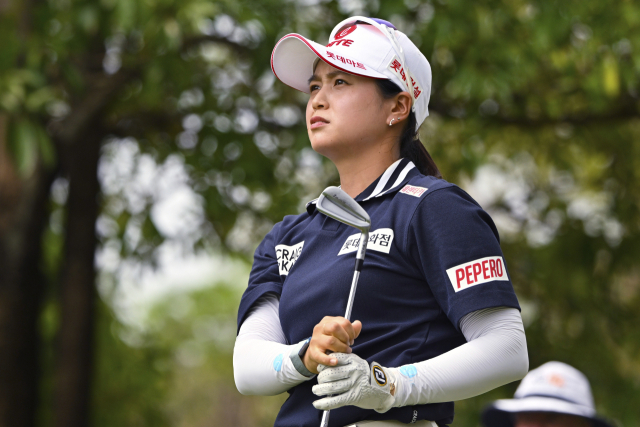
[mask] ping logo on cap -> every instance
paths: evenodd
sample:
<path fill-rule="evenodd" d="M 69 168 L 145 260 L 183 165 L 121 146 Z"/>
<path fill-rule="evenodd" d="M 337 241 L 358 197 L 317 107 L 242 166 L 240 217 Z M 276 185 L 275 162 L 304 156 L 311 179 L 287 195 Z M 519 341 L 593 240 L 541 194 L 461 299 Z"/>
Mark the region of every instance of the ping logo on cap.
<path fill-rule="evenodd" d="M 559 375 L 554 373 L 555 374 L 550 375 L 548 379 L 548 381 L 550 384 L 560 388 L 564 386 L 565 382 L 564 378 L 563 377 Z"/>
<path fill-rule="evenodd" d="M 381 386 L 385 386 L 387 382 L 387 379 L 385 374 L 383 370 L 379 366 L 375 365 L 372 368 L 372 373 L 375 380 L 377 384 Z"/>
<path fill-rule="evenodd" d="M 354 31 L 356 30 L 357 26 L 355 24 L 343 29 L 337 33 L 334 37 L 334 39 L 340 39 L 350 34 Z"/>

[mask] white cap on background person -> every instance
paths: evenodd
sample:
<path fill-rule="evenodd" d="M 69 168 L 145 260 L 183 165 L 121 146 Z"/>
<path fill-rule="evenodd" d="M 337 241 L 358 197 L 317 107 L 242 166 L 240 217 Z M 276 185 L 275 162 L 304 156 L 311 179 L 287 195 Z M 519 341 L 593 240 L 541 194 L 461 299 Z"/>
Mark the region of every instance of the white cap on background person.
<path fill-rule="evenodd" d="M 273 73 L 285 84 L 303 92 L 309 93 L 309 78 L 313 75 L 315 66 L 320 59 L 337 69 L 348 73 L 378 79 L 389 79 L 411 95 L 418 128 L 428 115 L 428 104 L 430 95 L 432 78 L 430 65 L 425 57 L 407 36 L 395 28 L 390 22 L 379 19 L 356 16 L 346 19 L 335 26 L 331 33 L 329 42 L 325 47 L 298 34 L 288 34 L 279 41 L 274 48 L 271 59 Z"/>
<path fill-rule="evenodd" d="M 514 415 L 520 413 L 550 413 L 575 416 L 587 420 L 595 427 L 612 427 L 611 423 L 597 415 L 589 382 L 585 375 L 571 366 L 561 362 L 548 362 L 529 372 L 521 382 L 514 395 L 514 399 L 497 400 L 484 410 L 482 416 L 482 423 L 488 427 L 514 427 Z"/>

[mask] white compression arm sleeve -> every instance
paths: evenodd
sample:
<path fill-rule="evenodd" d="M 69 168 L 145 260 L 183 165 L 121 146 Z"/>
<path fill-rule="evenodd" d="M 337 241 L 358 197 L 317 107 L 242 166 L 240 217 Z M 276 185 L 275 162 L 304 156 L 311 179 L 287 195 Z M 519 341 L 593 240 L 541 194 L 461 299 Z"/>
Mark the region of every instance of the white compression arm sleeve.
<path fill-rule="evenodd" d="M 278 297 L 273 294 L 266 294 L 257 301 L 254 307 L 242 325 L 235 343 L 233 356 L 234 376 L 237 388 L 240 393 L 246 395 L 276 395 L 284 392 L 293 387 L 313 377 L 306 377 L 298 372 L 289 357 L 292 350 L 299 347 L 297 343 L 293 345 L 287 345 L 285 336 L 281 326 L 278 313 L 279 305 Z"/>
<path fill-rule="evenodd" d="M 461 400 L 481 394 L 504 384 L 521 379 L 528 371 L 528 357 L 524 329 L 519 311 L 512 308 L 499 307 L 475 311 L 463 317 L 460 324 L 462 332 L 468 342 L 448 352 L 429 360 L 413 364 L 415 369 L 406 366 L 394 370 L 398 381 L 395 394 L 396 400 L 394 406 L 403 406 Z"/>
<path fill-rule="evenodd" d="M 528 371 L 528 359 L 524 329 L 518 310 L 501 307 L 482 310 L 470 313 L 461 320 L 460 326 L 467 343 L 438 357 L 414 364 L 417 372 L 407 371 L 411 377 L 402 374 L 402 369 L 394 369 L 399 380 L 396 386 L 396 406 L 401 406 L 459 400 L 475 396 L 507 383 L 521 379 Z M 236 385 L 241 393 L 247 395 L 276 395 L 309 379 L 298 372 L 289 358 L 290 351 L 299 345 L 286 345 L 286 340 L 278 316 L 279 301 L 276 295 L 269 294 L 259 300 L 241 327 L 235 344 L 233 360 Z M 279 372 L 275 369 L 278 357 L 281 363 Z"/>

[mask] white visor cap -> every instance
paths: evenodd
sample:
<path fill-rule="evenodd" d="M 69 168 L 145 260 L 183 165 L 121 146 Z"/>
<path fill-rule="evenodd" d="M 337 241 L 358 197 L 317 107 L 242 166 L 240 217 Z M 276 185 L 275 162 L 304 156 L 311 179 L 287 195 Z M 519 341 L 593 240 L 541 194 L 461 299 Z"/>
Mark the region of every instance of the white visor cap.
<path fill-rule="evenodd" d="M 272 53 L 271 66 L 276 77 L 289 86 L 305 93 L 309 93 L 309 79 L 313 74 L 315 64 L 318 58 L 339 70 L 352 74 L 373 78 L 391 80 L 403 90 L 411 94 L 417 123 L 416 130 L 428 115 L 428 104 L 430 96 L 432 76 L 430 65 L 425 57 L 407 36 L 385 21 L 355 15 L 339 23 L 332 31 L 329 42 L 326 47 L 297 34 L 288 34 L 277 43 Z"/>
<path fill-rule="evenodd" d="M 525 412 L 545 412 L 578 416 L 589 420 L 594 427 L 613 427 L 610 423 L 597 415 L 589 382 L 585 375 L 573 367 L 561 362 L 552 361 L 544 364 L 528 373 L 524 378 L 517 389 L 513 399 L 506 399 L 498 400 L 485 410 L 482 416 L 483 424 L 492 427 L 513 427 L 514 423 L 511 414 Z"/>

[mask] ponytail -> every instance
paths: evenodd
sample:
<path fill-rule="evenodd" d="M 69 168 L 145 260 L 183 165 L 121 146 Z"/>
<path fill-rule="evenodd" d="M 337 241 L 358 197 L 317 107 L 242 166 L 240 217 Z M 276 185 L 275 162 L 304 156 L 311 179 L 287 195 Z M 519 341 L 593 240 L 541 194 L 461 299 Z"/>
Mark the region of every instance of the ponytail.
<path fill-rule="evenodd" d="M 429 175 L 441 179 L 442 176 L 436 164 L 420 140 L 416 127 L 417 123 L 415 113 L 411 111 L 400 138 L 400 156 L 408 158 L 413 162 L 418 170 L 424 175 Z M 390 80 L 376 79 L 376 83 L 383 97 L 387 99 L 392 97 L 403 91 L 397 85 Z"/>

